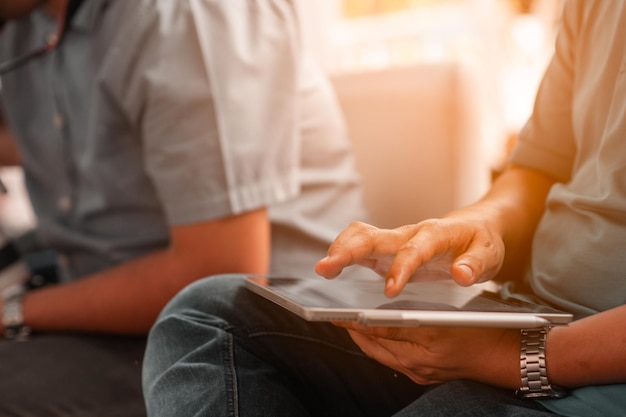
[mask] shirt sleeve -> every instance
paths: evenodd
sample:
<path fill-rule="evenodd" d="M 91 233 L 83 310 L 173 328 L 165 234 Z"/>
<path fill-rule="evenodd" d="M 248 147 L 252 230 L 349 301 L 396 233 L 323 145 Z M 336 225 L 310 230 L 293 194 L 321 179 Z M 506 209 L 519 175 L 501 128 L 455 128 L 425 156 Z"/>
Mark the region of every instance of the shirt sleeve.
<path fill-rule="evenodd" d="M 145 167 L 162 201 L 170 223 L 177 224 L 214 219 L 269 205 L 295 196 L 299 191 L 298 99 L 297 95 L 300 49 L 296 16 L 290 1 L 230 0 L 179 0 L 143 2 L 152 5 L 137 8 L 142 15 L 137 17 L 141 24 L 131 22 L 130 37 L 122 40 L 125 53 L 140 55 L 127 60 L 125 88 L 121 94 L 123 104 L 132 121 L 140 131 L 144 149 Z"/>
<path fill-rule="evenodd" d="M 576 30 L 577 14 L 575 3 L 569 2 L 565 8 L 555 45 L 555 51 L 538 89 L 532 114 L 528 121 L 520 132 L 517 144 L 513 150 L 511 158 L 513 163 L 543 172 L 556 178 L 561 181 L 566 181 L 570 178 L 576 152 L 572 115 L 573 111 L 573 92 L 575 57 L 574 39 Z"/>

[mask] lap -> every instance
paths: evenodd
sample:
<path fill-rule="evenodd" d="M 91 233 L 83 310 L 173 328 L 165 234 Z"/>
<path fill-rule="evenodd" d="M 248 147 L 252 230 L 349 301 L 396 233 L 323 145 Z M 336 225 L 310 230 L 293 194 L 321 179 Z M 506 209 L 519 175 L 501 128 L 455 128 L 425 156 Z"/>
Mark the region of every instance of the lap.
<path fill-rule="evenodd" d="M 237 408 L 242 415 L 253 415 L 262 403 L 269 410 L 287 410 L 286 404 L 299 403 L 308 415 L 344 415 L 412 417 L 423 416 L 465 416 L 540 417 L 553 415 L 538 403 L 517 399 L 512 392 L 468 381 L 456 381 L 436 387 L 421 387 L 404 376 L 366 357 L 352 341 L 344 330 L 329 324 L 307 322 L 266 300 L 244 289 L 239 276 L 219 276 L 196 282 L 172 300 L 151 332 L 144 370 L 148 402 L 154 409 L 163 411 L 169 406 L 180 410 L 181 404 L 188 406 L 187 412 L 177 415 L 205 415 L 197 410 Z M 201 398 L 198 404 L 193 404 L 193 398 Z"/>
<path fill-rule="evenodd" d="M 120 337 L 85 335 L 52 335 L 33 335 L 27 342 L 0 341 L 0 415 L 31 416 L 45 417 L 50 416 L 116 416 L 125 417 L 146 416 L 141 389 L 141 363 L 145 346 L 145 337 Z"/>
<path fill-rule="evenodd" d="M 194 409 L 182 415 L 202 415 L 198 410 L 202 407 L 226 409 L 230 403 L 224 399 L 231 397 L 242 416 L 252 414 L 259 404 L 266 404 L 269 410 L 280 409 L 285 414 L 286 404 L 297 402 L 312 415 L 390 415 L 417 397 L 421 389 L 404 376 L 366 357 L 352 341 L 345 330 L 330 324 L 307 322 L 284 309 L 245 289 L 239 275 L 213 277 L 193 283 L 170 302 L 151 331 L 144 367 L 144 382 L 147 402 L 152 409 L 162 410 L 169 405 L 184 403 Z M 202 404 L 191 406 L 189 392 L 202 392 Z M 276 404 L 267 404 L 275 398 Z"/>

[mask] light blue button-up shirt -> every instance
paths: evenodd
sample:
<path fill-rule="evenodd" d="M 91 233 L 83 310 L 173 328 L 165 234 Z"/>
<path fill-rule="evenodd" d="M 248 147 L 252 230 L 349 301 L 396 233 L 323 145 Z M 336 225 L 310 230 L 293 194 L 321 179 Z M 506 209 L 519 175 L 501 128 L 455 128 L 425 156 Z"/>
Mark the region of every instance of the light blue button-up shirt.
<path fill-rule="evenodd" d="M 170 226 L 212 220 L 267 206 L 273 225 L 272 272 L 313 274 L 314 262 L 321 257 L 336 234 L 352 220 L 363 218 L 360 191 L 348 140 L 338 106 L 327 82 L 302 49 L 297 11 L 292 1 L 218 0 L 88 0 L 80 8 L 59 48 L 3 77 L 2 102 L 6 120 L 18 139 L 27 187 L 38 220 L 35 238 L 38 247 L 54 249 L 65 255 L 72 278 L 89 274 L 167 245 Z M 6 60 L 41 46 L 56 29 L 56 21 L 41 8 L 22 21 L 9 23 L 0 37 L 0 57 Z"/>

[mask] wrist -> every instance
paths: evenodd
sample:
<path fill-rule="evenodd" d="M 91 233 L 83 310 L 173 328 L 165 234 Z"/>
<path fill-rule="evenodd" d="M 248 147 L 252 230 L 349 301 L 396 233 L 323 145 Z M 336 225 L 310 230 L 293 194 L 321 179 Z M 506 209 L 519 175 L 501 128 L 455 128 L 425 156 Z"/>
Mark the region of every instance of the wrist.
<path fill-rule="evenodd" d="M 535 329 L 521 329 L 520 357 L 520 385 L 515 394 L 521 398 L 531 399 L 552 398 L 561 398 L 567 395 L 567 391 L 563 388 L 550 382 L 547 369 L 546 350 L 546 345 L 549 328 L 539 328 Z"/>
<path fill-rule="evenodd" d="M 27 339 L 30 333 L 30 328 L 24 322 L 22 303 L 25 292 L 25 287 L 20 284 L 16 284 L 4 289 L 2 293 L 2 323 L 4 338 L 10 340 L 23 341 Z"/>

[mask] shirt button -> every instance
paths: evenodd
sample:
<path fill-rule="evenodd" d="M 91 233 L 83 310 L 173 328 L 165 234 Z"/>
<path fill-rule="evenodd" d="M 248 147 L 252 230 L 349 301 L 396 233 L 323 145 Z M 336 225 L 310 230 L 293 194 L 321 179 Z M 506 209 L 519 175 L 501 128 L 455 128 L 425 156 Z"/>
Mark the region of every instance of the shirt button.
<path fill-rule="evenodd" d="M 70 210 L 72 206 L 72 202 L 70 197 L 67 196 L 63 196 L 58 199 L 57 204 L 58 207 L 62 212 L 66 212 Z"/>
<path fill-rule="evenodd" d="M 62 115 L 58 113 L 56 113 L 53 117 L 52 122 L 54 127 L 58 129 L 62 129 L 64 126 L 64 119 Z"/>

